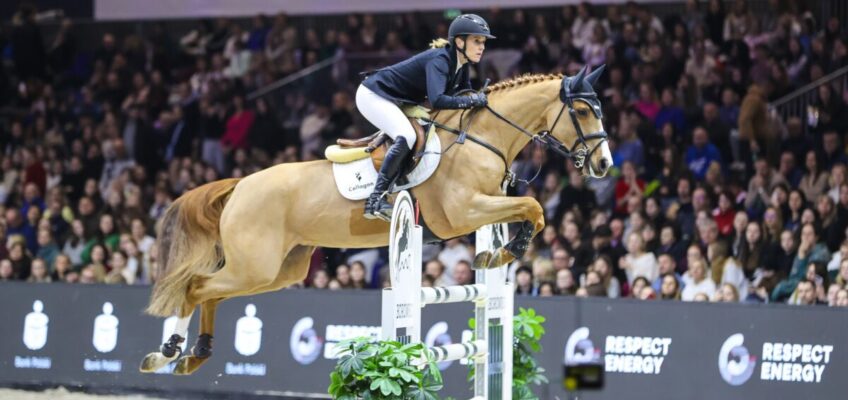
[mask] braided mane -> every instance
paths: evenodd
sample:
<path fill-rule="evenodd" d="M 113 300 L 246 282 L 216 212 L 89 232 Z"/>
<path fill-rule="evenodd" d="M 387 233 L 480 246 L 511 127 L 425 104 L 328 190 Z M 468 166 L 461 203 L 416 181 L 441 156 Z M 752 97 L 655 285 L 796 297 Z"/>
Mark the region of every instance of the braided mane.
<path fill-rule="evenodd" d="M 532 74 L 528 73 L 503 81 L 499 82 L 487 88 L 486 92 L 490 94 L 510 88 L 521 86 L 528 84 L 563 78 L 563 74 Z"/>

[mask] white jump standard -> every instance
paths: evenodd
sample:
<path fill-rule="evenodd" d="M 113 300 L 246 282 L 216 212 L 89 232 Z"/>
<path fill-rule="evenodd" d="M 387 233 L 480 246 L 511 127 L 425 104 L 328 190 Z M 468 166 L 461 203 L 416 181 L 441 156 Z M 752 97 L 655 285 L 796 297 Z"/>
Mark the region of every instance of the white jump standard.
<path fill-rule="evenodd" d="M 421 309 L 428 304 L 439 304 L 461 302 L 473 302 L 475 306 L 475 324 L 474 339 L 448 345 L 428 348 L 430 355 L 437 361 L 472 359 L 475 364 L 474 400 L 511 400 L 512 389 L 513 293 L 512 284 L 507 281 L 507 267 L 476 271 L 476 284 L 426 288 L 421 288 L 422 274 L 421 248 L 422 244 L 422 228 L 415 223 L 415 209 L 409 192 L 401 191 L 394 202 L 390 231 L 389 251 L 391 287 L 384 290 L 382 300 L 382 334 L 384 340 L 395 340 L 405 343 L 421 342 Z M 484 226 L 476 232 L 476 252 L 498 249 L 506 240 L 506 224 Z"/>

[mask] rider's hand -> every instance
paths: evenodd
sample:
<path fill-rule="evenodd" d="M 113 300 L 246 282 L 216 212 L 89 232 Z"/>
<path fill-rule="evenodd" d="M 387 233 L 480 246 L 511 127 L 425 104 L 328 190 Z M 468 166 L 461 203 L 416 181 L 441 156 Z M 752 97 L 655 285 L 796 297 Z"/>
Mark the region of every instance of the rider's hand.
<path fill-rule="evenodd" d="M 470 100 L 470 107 L 482 107 L 488 104 L 487 96 L 482 92 L 475 92 L 468 96 Z"/>

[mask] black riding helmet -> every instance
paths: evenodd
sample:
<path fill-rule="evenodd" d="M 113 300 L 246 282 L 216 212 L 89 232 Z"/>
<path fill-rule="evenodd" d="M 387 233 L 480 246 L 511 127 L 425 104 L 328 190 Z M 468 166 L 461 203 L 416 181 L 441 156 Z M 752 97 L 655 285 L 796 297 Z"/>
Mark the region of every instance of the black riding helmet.
<path fill-rule="evenodd" d="M 464 14 L 455 18 L 450 25 L 448 35 L 449 35 L 448 40 L 451 46 L 454 46 L 454 38 L 459 36 L 478 35 L 483 36 L 489 39 L 495 39 L 496 37 L 490 33 L 489 25 L 483 18 L 475 14 Z M 463 55 L 467 57 L 465 53 L 465 47 L 459 49 Z"/>

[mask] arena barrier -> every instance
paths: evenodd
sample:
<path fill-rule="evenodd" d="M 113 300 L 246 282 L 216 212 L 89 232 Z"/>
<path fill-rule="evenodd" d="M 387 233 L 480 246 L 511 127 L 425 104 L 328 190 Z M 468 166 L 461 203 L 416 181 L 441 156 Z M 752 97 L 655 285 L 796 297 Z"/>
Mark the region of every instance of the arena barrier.
<path fill-rule="evenodd" d="M 386 340 L 395 340 L 405 343 L 421 342 L 421 311 L 426 305 L 465 302 L 474 302 L 475 325 L 473 339 L 465 334 L 461 342 L 427 348 L 431 356 L 437 362 L 472 359 L 475 365 L 474 387 L 474 400 L 511 400 L 512 391 L 513 293 L 512 284 L 507 281 L 507 267 L 476 271 L 476 284 L 441 287 L 422 287 L 422 227 L 416 224 L 416 211 L 411 197 L 408 192 L 402 190 L 396 198 L 391 223 L 389 248 L 391 288 L 384 289 L 382 293 L 382 337 Z M 484 226 L 476 233 L 476 252 L 500 248 L 507 234 L 506 224 Z"/>

